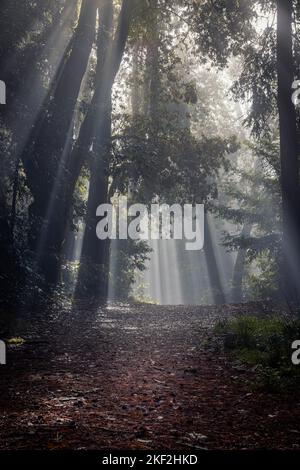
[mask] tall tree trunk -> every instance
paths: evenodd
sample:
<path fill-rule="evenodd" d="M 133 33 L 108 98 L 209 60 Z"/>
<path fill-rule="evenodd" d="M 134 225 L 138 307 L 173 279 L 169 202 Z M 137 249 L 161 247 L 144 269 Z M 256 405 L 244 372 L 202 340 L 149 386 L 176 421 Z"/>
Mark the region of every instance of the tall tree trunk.
<path fill-rule="evenodd" d="M 292 24 L 293 4 L 292 0 L 277 0 L 277 60 L 278 82 L 278 101 L 280 132 L 281 185 L 282 189 L 283 219 L 283 245 L 284 265 L 282 275 L 282 286 L 286 297 L 293 298 L 298 297 L 300 292 L 300 209 L 299 176 L 298 148 L 296 122 L 296 111 L 291 99 L 292 91 L 292 83 L 294 79 L 293 45 L 292 38 Z"/>
<path fill-rule="evenodd" d="M 213 297 L 214 303 L 218 305 L 221 304 L 225 304 L 225 297 L 222 284 L 214 247 L 212 235 L 212 231 L 208 214 L 205 212 L 205 219 L 204 234 L 205 232 L 204 241 L 205 245 L 204 250 L 206 260 L 211 292 Z"/>
<path fill-rule="evenodd" d="M 231 300 L 232 302 L 239 303 L 243 301 L 243 281 L 246 269 L 245 268 L 247 252 L 245 249 L 240 248 L 237 254 L 237 257 L 233 269 L 232 283 Z M 250 236 L 253 228 L 253 224 L 250 220 L 244 224 L 241 233 L 241 239 L 248 239 Z M 254 167 L 254 175 L 255 177 L 259 175 L 260 167 L 258 158 L 255 160 Z M 255 192 L 255 185 L 252 185 L 251 190 Z"/>
<path fill-rule="evenodd" d="M 146 88 L 145 97 L 145 114 L 150 116 L 153 122 L 153 124 L 158 125 L 157 117 L 158 119 L 161 90 L 161 80 L 159 64 L 160 44 L 160 29 L 161 27 L 158 14 L 158 0 L 149 0 L 149 4 L 152 10 L 152 17 L 151 30 L 148 31 L 149 41 L 147 48 L 146 65 L 145 88 Z M 149 96 L 147 101 L 147 95 Z"/>
<path fill-rule="evenodd" d="M 99 83 L 98 88 L 95 93 L 103 101 L 97 103 L 93 124 L 98 121 L 97 131 L 90 136 L 93 145 L 92 156 L 92 160 L 90 166 L 90 176 L 87 212 L 85 219 L 85 230 L 82 249 L 80 267 L 76 289 L 76 296 L 80 298 L 85 296 L 106 299 L 108 286 L 108 241 L 98 240 L 96 233 L 96 226 L 98 221 L 96 215 L 97 206 L 108 202 L 108 195 L 109 159 L 110 154 L 111 138 L 111 114 L 112 110 L 111 103 L 111 87 L 106 97 L 102 93 L 102 87 L 109 88 L 106 84 L 104 85 L 101 79 L 103 67 L 111 50 L 112 43 L 111 39 L 113 31 L 113 4 L 111 0 L 107 0 L 104 4 L 100 21 L 98 40 L 97 67 Z"/>
<path fill-rule="evenodd" d="M 24 165 L 30 180 L 33 180 L 33 186 L 38 172 L 43 178 L 43 184 L 47 179 L 50 187 L 53 183 L 65 148 L 66 139 L 69 133 L 73 118 L 74 112 L 84 75 L 85 75 L 95 36 L 96 16 L 97 7 L 100 0 L 83 0 L 82 2 L 80 15 L 72 43 L 72 47 L 64 63 L 60 68 L 60 76 L 56 78 L 56 83 L 51 101 L 44 119 L 38 126 L 38 132 L 32 147 L 26 154 L 24 160 Z"/>
<path fill-rule="evenodd" d="M 122 60 L 126 44 L 135 4 L 135 0 L 123 0 L 114 41 L 111 44 L 113 11 L 112 0 L 107 0 L 103 6 L 103 16 L 99 34 L 97 76 L 96 81 L 98 85 L 92 100 L 91 106 L 81 129 L 79 139 L 80 144 L 71 158 L 71 164 L 74 168 L 72 172 L 73 176 L 78 175 L 83 161 L 83 154 L 82 150 L 93 145 L 93 160 L 91 166 L 91 174 L 86 221 L 86 228 L 83 243 L 82 256 L 76 290 L 76 297 L 93 296 L 106 300 L 108 288 L 109 241 L 102 241 L 97 238 L 96 231 L 97 220 L 96 215 L 96 210 L 99 205 L 108 202 L 109 159 L 111 140 L 111 98 L 112 88 Z M 92 271 L 94 275 L 90 276 Z"/>
<path fill-rule="evenodd" d="M 138 42 L 133 46 L 132 63 L 132 78 L 131 99 L 131 103 L 132 113 L 133 119 L 138 117 L 141 111 L 142 97 L 141 88 L 140 65 L 140 47 Z"/>
<path fill-rule="evenodd" d="M 72 48 L 61 71 L 61 76 L 57 78 L 56 85 L 50 105 L 44 120 L 40 125 L 33 147 L 23 155 L 23 162 L 34 198 L 30 211 L 31 227 L 29 237 L 31 249 L 37 252 L 39 267 L 49 283 L 56 283 L 58 279 L 61 249 L 64 238 L 65 219 L 68 213 L 64 203 L 65 188 L 68 175 L 65 162 L 72 140 L 72 121 L 83 78 L 85 74 L 95 36 L 96 12 L 100 0 L 82 0 L 80 15 L 72 44 Z"/>
<path fill-rule="evenodd" d="M 96 227 L 98 220 L 96 216 L 96 211 L 99 205 L 104 204 L 108 202 L 109 179 L 109 164 L 111 141 L 111 106 L 107 103 L 104 112 L 106 117 L 102 124 L 102 128 L 99 134 L 101 141 L 96 147 L 93 161 L 91 165 L 91 176 L 90 178 L 87 211 L 85 222 L 85 228 L 78 281 L 76 292 L 77 297 L 92 296 L 106 300 L 108 291 L 109 257 L 109 240 L 98 240 L 96 233 Z M 93 279 L 88 273 L 89 270 L 95 274 Z"/>
<path fill-rule="evenodd" d="M 81 126 L 79 136 L 76 144 L 71 154 L 68 163 L 69 177 L 69 192 L 73 193 L 76 183 L 85 160 L 94 139 L 102 125 L 102 118 L 103 102 L 105 97 L 109 96 L 121 64 L 125 49 L 132 19 L 136 0 L 123 0 L 118 22 L 118 26 L 110 52 L 106 57 L 104 63 L 101 61 L 96 73 L 96 89 L 90 106 L 86 116 Z"/>
<path fill-rule="evenodd" d="M 247 256 L 246 250 L 241 248 L 238 252 L 236 260 L 234 266 L 232 281 L 232 292 L 231 294 L 232 298 L 232 302 L 239 303 L 243 301 L 243 281 L 245 272 L 246 254 Z M 241 237 L 247 239 L 251 234 L 252 228 L 252 224 L 245 224 L 243 228 L 241 233 Z"/>

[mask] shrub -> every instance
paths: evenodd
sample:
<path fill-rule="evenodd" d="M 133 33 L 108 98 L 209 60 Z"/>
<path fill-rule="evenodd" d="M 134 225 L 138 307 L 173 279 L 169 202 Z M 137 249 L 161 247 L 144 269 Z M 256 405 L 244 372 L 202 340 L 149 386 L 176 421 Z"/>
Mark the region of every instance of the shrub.
<path fill-rule="evenodd" d="M 259 384 L 271 389 L 293 386 L 300 381 L 300 367 L 292 364 L 291 359 L 292 351 L 291 346 L 293 341 L 300 338 L 300 321 L 296 319 L 288 319 L 277 316 L 268 317 L 248 316 L 241 316 L 234 319 L 220 323 L 216 327 L 215 332 L 222 335 L 225 350 L 231 353 L 235 358 L 244 363 L 253 366 L 257 366 Z"/>

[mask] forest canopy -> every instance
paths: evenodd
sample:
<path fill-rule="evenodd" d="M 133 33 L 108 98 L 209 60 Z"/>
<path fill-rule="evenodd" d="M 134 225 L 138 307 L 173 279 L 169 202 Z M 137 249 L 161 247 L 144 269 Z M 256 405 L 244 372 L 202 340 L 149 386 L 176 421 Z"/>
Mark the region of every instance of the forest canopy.
<path fill-rule="evenodd" d="M 12 304 L 31 291 L 47 292 L 60 286 L 68 295 L 83 297 L 147 298 L 163 302 L 172 297 L 174 289 L 162 296 L 153 288 L 156 267 L 162 277 L 166 277 L 167 266 L 158 266 L 154 258 L 175 257 L 180 265 L 181 302 L 237 302 L 249 299 L 297 297 L 300 259 L 298 238 L 299 226 L 299 112 L 295 92 L 299 71 L 299 1 L 246 0 L 212 1 L 125 0 L 121 1 L 100 0 L 4 1 L 1 7 L 0 60 L 1 81 L 6 85 L 6 105 L 1 107 L 1 191 L 0 210 L 2 263 L 0 267 L 2 298 Z M 106 241 L 96 237 L 97 206 L 125 197 L 132 203 L 205 204 L 205 250 L 191 260 L 180 243 L 174 240 L 165 254 L 163 244 L 134 240 Z"/>

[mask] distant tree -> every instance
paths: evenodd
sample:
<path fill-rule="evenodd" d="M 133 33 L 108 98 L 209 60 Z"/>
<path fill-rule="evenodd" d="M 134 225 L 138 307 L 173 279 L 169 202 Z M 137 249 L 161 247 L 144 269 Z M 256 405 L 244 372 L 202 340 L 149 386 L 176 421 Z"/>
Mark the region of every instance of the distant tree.
<path fill-rule="evenodd" d="M 279 178 L 280 166 L 278 136 L 276 142 L 276 134 L 272 134 L 267 138 L 261 139 L 259 143 L 249 144 L 249 148 L 242 147 L 236 168 L 221 185 L 223 197 L 218 203 L 216 208 L 218 216 L 231 224 L 230 229 L 224 230 L 223 242 L 227 249 L 237 253 L 233 272 L 231 300 L 237 302 L 246 300 L 250 296 L 253 300 L 253 294 L 248 287 L 250 278 L 256 278 L 256 295 L 277 298 L 283 295 L 279 280 L 281 249 L 281 233 L 282 227 L 281 204 L 281 191 Z M 263 267 L 270 266 L 270 277 L 274 276 L 268 286 L 263 286 L 265 273 L 261 272 L 257 262 L 262 266 L 261 260 L 268 260 Z"/>

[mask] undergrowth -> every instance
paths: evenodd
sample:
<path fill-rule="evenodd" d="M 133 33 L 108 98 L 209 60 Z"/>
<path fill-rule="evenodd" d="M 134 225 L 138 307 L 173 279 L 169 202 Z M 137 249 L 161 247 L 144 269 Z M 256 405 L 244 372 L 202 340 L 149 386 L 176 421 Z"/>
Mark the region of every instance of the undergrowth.
<path fill-rule="evenodd" d="M 241 316 L 234 319 L 217 323 L 215 328 L 215 332 L 222 337 L 225 351 L 233 356 L 236 360 L 253 368 L 257 374 L 255 383 L 259 387 L 273 391 L 289 388 L 293 388 L 300 384 L 300 365 L 294 365 L 292 362 L 292 343 L 296 340 L 300 339 L 300 320 L 275 316 L 266 317 L 250 316 Z"/>

